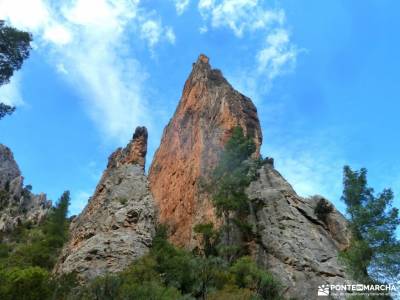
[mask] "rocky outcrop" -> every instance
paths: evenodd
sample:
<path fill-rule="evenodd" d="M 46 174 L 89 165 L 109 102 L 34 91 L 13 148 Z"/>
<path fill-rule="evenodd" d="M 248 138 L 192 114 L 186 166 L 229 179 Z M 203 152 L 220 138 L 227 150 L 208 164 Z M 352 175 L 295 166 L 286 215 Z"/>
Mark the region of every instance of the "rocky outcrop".
<path fill-rule="evenodd" d="M 208 195 L 200 191 L 199 184 L 202 178 L 208 178 L 212 169 L 215 167 L 218 156 L 234 127 L 240 125 L 246 134 L 253 137 L 257 148 L 255 156 L 259 155 L 259 151 L 262 140 L 262 136 L 256 109 L 251 100 L 233 89 L 219 70 L 212 69 L 206 56 L 202 54 L 193 65 L 193 69 L 185 84 L 181 99 L 174 115 L 164 130 L 160 146 L 155 155 L 149 171 L 149 178 L 151 190 L 159 208 L 159 218 L 162 223 L 168 223 L 172 231 L 171 241 L 180 246 L 193 246 L 192 228 L 197 223 L 215 220 L 214 210 Z"/>
<path fill-rule="evenodd" d="M 85 281 L 105 273 L 121 271 L 138 258 L 145 254 L 151 244 L 155 228 L 155 215 L 153 199 L 149 191 L 147 178 L 144 173 L 144 166 L 147 147 L 147 130 L 143 127 L 138 127 L 131 142 L 123 149 L 118 149 L 110 156 L 108 165 L 97 187 L 93 196 L 81 214 L 72 221 L 70 228 L 70 239 L 63 251 L 54 271 L 58 274 L 76 272 L 81 280 Z"/>
<path fill-rule="evenodd" d="M 209 179 L 212 169 L 216 166 L 220 152 L 229 138 L 234 127 L 241 126 L 247 136 L 253 137 L 257 148 L 254 156 L 258 158 L 262 137 L 256 109 L 250 99 L 235 91 L 218 70 L 211 69 L 208 58 L 201 54 L 184 86 L 183 94 L 173 117 L 165 128 L 160 146 L 155 155 L 149 173 L 150 187 L 158 207 L 160 222 L 169 224 L 172 230 L 170 240 L 178 245 L 191 248 L 197 244 L 191 231 L 196 223 L 213 221 L 217 225 L 223 222 L 216 218 L 210 198 L 201 188 L 200 181 Z M 321 197 L 317 196 L 306 199 L 298 196 L 291 186 L 274 168 L 272 159 L 267 159 L 259 170 L 257 179 L 251 183 L 247 190 L 252 209 L 249 218 L 255 229 L 255 239 L 246 243 L 258 264 L 276 275 L 285 287 L 284 295 L 289 298 L 304 299 L 316 299 L 318 285 L 336 283 L 342 284 L 348 279 L 338 259 L 338 252 L 349 245 L 350 233 L 345 219 L 335 208 L 321 221 L 313 211 Z M 240 238 L 241 234 L 237 232 L 236 237 Z"/>
<path fill-rule="evenodd" d="M 49 211 L 51 207 L 51 201 L 47 200 L 46 195 L 42 193 L 43 194 L 36 195 L 31 192 L 31 186 L 25 186 L 24 188 L 23 178 L 11 151 L 8 147 L 0 144 L 0 231 L 5 236 L 13 231 L 19 225 L 29 222 L 32 224 L 37 224 L 41 222 Z"/>
<path fill-rule="evenodd" d="M 316 299 L 318 286 L 324 284 L 344 284 L 348 278 L 345 273 L 343 267 L 338 261 L 338 251 L 344 249 L 349 246 L 350 235 L 345 218 L 335 209 L 327 215 L 326 220 L 322 221 L 315 215 L 314 210 L 321 196 L 316 196 L 306 199 L 299 197 L 287 181 L 275 170 L 271 164 L 265 164 L 258 172 L 258 179 L 251 183 L 247 191 L 248 195 L 251 200 L 253 209 L 251 217 L 257 231 L 258 240 L 253 249 L 253 254 L 257 262 L 277 276 L 285 286 L 285 294 L 286 298 L 307 299 Z"/>

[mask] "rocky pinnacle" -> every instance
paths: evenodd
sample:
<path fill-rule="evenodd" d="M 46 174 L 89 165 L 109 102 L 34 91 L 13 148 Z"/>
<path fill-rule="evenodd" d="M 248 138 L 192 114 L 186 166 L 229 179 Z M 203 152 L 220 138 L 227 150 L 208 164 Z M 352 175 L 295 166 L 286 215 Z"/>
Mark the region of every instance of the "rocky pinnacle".
<path fill-rule="evenodd" d="M 164 130 L 161 143 L 155 155 L 149 171 L 149 178 L 151 190 L 159 208 L 160 221 L 168 223 L 172 231 L 171 239 L 175 244 L 183 246 L 191 246 L 195 244 L 193 239 L 192 228 L 197 223 L 210 221 L 215 219 L 214 210 L 208 195 L 200 191 L 199 184 L 202 178 L 207 178 L 216 164 L 218 156 L 231 134 L 234 127 L 241 126 L 246 134 L 252 137 L 257 147 L 255 155 L 258 156 L 262 140 L 262 136 L 256 108 L 250 99 L 233 89 L 219 70 L 211 68 L 208 57 L 200 55 L 197 62 L 193 64 L 192 70 L 185 84 L 176 112 Z"/>

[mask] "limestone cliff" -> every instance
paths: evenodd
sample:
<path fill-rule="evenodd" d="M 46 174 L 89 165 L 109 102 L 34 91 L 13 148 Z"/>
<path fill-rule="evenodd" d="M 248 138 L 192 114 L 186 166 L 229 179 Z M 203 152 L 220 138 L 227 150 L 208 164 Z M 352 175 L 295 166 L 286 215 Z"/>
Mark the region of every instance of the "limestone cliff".
<path fill-rule="evenodd" d="M 46 195 L 42 193 L 43 194 L 36 195 L 31 192 L 29 186 L 24 187 L 23 178 L 18 166 L 10 149 L 0 143 L 0 232 L 6 234 L 12 232 L 17 226 L 27 222 L 34 224 L 40 223 L 49 211 L 51 207 L 51 201 L 47 200 Z"/>
<path fill-rule="evenodd" d="M 123 270 L 137 258 L 145 254 L 151 244 L 155 228 L 155 215 L 153 199 L 148 188 L 148 182 L 144 172 L 145 157 L 147 150 L 147 131 L 145 127 L 138 127 L 131 142 L 123 149 L 118 149 L 110 156 L 108 165 L 97 187 L 93 196 L 81 214 L 72 221 L 70 228 L 70 239 L 63 251 L 54 271 L 58 274 L 76 272 L 82 281 L 87 280 L 108 272 L 117 272 Z"/>
<path fill-rule="evenodd" d="M 258 157 L 262 139 L 261 131 L 256 109 L 250 99 L 235 91 L 218 70 L 211 69 L 208 59 L 202 54 L 194 65 L 191 73 L 185 84 L 182 96 L 174 115 L 164 131 L 160 146 L 155 155 L 149 173 L 150 187 L 158 207 L 160 222 L 169 224 L 172 228 L 171 241 L 178 245 L 192 248 L 195 242 L 192 232 L 195 223 L 211 221 L 220 224 L 222 220 L 217 220 L 209 196 L 200 190 L 199 183 L 202 178 L 207 178 L 217 163 L 218 155 L 229 138 L 233 128 L 238 125 L 242 127 L 246 135 L 253 137 L 257 148 L 254 156 Z M 345 218 L 334 208 L 323 223 L 313 212 L 319 196 L 306 199 L 299 197 L 290 185 L 273 167 L 273 160 L 269 159 L 258 172 L 258 179 L 251 183 L 247 191 L 252 204 L 251 220 L 257 237 L 250 246 L 253 256 L 260 265 L 277 275 L 285 287 L 284 295 L 289 298 L 308 299 L 316 298 L 318 285 L 326 283 L 343 283 L 347 277 L 337 258 L 339 250 L 348 247 L 350 236 Z"/>
<path fill-rule="evenodd" d="M 345 273 L 343 267 L 338 261 L 338 251 L 348 247 L 350 235 L 345 218 L 335 209 L 329 214 L 324 222 L 318 219 L 314 212 L 315 207 L 321 196 L 316 196 L 306 199 L 298 196 L 288 182 L 275 170 L 271 164 L 265 164 L 258 172 L 258 179 L 251 183 L 247 191 L 252 204 L 253 210 L 251 216 L 252 222 L 255 226 L 259 238 L 253 248 L 253 255 L 257 262 L 277 276 L 286 288 L 284 294 L 287 298 L 306 299 L 317 299 L 317 285 L 328 284 L 344 284 L 348 278 Z"/>
<path fill-rule="evenodd" d="M 245 134 L 253 136 L 257 149 L 255 155 L 259 155 L 259 151 L 262 140 L 262 136 L 256 109 L 251 100 L 233 89 L 219 70 L 212 69 L 206 56 L 201 55 L 193 66 L 191 73 L 185 84 L 181 98 L 174 115 L 164 130 L 160 146 L 155 155 L 149 171 L 149 178 L 151 190 L 159 208 L 159 214 L 160 222 L 169 224 L 172 231 L 171 239 L 175 244 L 183 246 L 193 246 L 192 228 L 197 223 L 215 219 L 214 211 L 209 198 L 206 194 L 200 192 L 199 185 L 201 177 L 207 178 L 215 165 L 219 154 L 230 135 L 233 128 L 239 125 L 244 129 Z"/>

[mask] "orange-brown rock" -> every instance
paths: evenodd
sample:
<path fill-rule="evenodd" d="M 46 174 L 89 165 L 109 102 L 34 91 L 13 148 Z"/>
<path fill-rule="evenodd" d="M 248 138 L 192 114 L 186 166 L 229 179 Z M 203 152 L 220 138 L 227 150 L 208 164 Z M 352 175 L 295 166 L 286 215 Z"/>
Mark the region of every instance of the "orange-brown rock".
<path fill-rule="evenodd" d="M 154 157 L 149 173 L 150 187 L 159 209 L 159 218 L 160 222 L 169 224 L 172 230 L 171 241 L 180 246 L 193 246 L 192 228 L 196 223 L 215 220 L 214 210 L 208 195 L 201 191 L 199 187 L 200 178 L 207 178 L 215 166 L 224 144 L 229 138 L 234 127 L 239 126 L 243 128 L 246 135 L 253 137 L 257 148 L 255 155 L 258 155 L 262 140 L 262 136 L 256 108 L 250 99 L 232 88 L 219 70 L 211 68 L 208 57 L 201 55 L 193 65 L 193 69 L 185 84 L 180 102 L 174 115 L 164 130 L 161 143 Z"/>
<path fill-rule="evenodd" d="M 146 127 L 137 127 L 130 143 L 124 148 L 120 148 L 115 151 L 112 155 L 112 159 L 110 159 L 109 163 L 113 164 L 135 164 L 141 166 L 143 169 L 145 165 L 145 159 L 147 151 L 147 145 L 148 133 Z"/>

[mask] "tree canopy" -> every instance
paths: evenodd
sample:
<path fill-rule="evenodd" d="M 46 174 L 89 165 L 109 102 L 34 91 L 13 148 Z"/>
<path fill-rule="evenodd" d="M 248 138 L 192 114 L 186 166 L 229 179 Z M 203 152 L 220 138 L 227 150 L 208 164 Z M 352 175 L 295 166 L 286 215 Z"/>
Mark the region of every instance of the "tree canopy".
<path fill-rule="evenodd" d="M 23 62 L 28 58 L 31 48 L 30 44 L 32 40 L 31 34 L 6 25 L 4 21 L 0 19 L 0 86 L 9 83 L 10 79 L 13 75 L 15 71 L 19 70 L 22 66 Z M 0 119 L 14 112 L 16 108 L 2 103 L 0 98 Z"/>
<path fill-rule="evenodd" d="M 399 279 L 400 269 L 400 243 L 396 236 L 396 228 L 400 224 L 400 220 L 397 208 L 392 207 L 394 196 L 391 189 L 384 189 L 381 193 L 375 194 L 373 189 L 367 185 L 367 171 L 364 167 L 358 171 L 354 171 L 349 167 L 345 165 L 343 181 L 344 187 L 342 199 L 346 204 L 352 233 L 352 239 L 350 248 L 343 253 L 342 256 L 349 266 L 349 269 L 356 279 L 362 281 L 376 281 L 385 282 L 389 281 L 394 282 Z"/>

